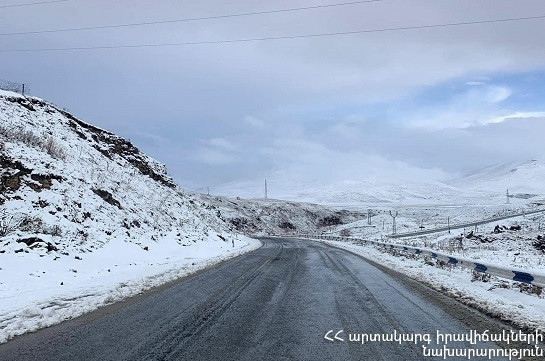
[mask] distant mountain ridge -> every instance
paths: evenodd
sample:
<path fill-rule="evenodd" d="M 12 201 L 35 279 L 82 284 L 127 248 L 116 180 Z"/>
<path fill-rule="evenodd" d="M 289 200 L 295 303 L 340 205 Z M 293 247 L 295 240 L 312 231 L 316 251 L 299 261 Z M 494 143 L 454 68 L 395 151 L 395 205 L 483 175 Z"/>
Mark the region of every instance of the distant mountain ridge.
<path fill-rule="evenodd" d="M 545 162 L 538 160 L 527 160 L 493 165 L 479 170 L 468 175 L 448 182 L 452 186 L 465 189 L 495 193 L 500 193 L 504 194 L 508 189 L 511 195 L 537 194 L 538 195 L 545 194 Z"/>
<path fill-rule="evenodd" d="M 342 181 L 325 184 L 313 180 L 308 182 L 280 177 L 274 177 L 268 180 L 269 196 L 273 198 L 340 206 L 384 206 L 400 204 L 405 205 L 440 205 L 499 202 L 504 202 L 507 188 L 513 198 L 528 199 L 541 195 L 545 195 L 545 165 L 542 161 L 533 160 L 498 164 L 481 169 L 469 175 L 444 182 L 430 181 L 406 181 L 400 180 L 387 182 L 367 179 Z M 240 183 L 234 182 L 219 189 L 220 194 L 250 198 L 259 198 L 263 191 L 263 185 L 258 181 L 245 181 Z"/>

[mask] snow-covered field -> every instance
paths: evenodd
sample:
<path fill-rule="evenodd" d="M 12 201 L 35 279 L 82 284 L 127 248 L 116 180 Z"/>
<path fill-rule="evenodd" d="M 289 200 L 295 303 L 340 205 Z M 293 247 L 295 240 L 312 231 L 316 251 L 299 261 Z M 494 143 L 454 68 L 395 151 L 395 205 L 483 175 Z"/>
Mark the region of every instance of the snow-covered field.
<path fill-rule="evenodd" d="M 541 272 L 545 270 L 545 212 L 511 218 L 473 227 L 454 229 L 449 233 L 446 231 L 424 235 L 399 238 L 388 238 L 392 233 L 392 218 L 387 210 L 380 210 L 374 209 L 370 226 L 366 219 L 337 226 L 324 234 L 352 236 L 357 238 L 395 243 L 438 250 L 442 252 L 475 260 L 479 262 L 504 265 L 515 268 L 532 270 Z M 398 209 L 399 214 L 396 219 L 398 233 L 413 232 L 447 226 L 447 216 L 451 225 L 480 220 L 523 210 L 533 210 L 537 208 L 530 204 L 525 207 L 508 205 L 503 206 L 431 208 L 406 208 Z"/>

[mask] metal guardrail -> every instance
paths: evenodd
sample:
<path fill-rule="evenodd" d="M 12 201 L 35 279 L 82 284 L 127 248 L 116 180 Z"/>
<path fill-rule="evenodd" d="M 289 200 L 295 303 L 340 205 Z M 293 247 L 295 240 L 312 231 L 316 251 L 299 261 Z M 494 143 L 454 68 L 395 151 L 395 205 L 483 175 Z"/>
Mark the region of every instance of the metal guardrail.
<path fill-rule="evenodd" d="M 426 255 L 445 262 L 451 265 L 465 268 L 476 272 L 489 274 L 514 281 L 535 285 L 541 287 L 545 287 L 545 274 L 538 273 L 526 270 L 518 270 L 485 263 L 480 263 L 470 259 L 462 258 L 428 249 L 420 248 L 397 244 L 375 241 L 366 240 L 350 237 L 327 236 L 319 235 L 298 235 L 297 237 L 312 239 L 321 239 L 337 241 L 354 241 L 383 246 L 388 248 L 410 253 L 420 256 Z"/>

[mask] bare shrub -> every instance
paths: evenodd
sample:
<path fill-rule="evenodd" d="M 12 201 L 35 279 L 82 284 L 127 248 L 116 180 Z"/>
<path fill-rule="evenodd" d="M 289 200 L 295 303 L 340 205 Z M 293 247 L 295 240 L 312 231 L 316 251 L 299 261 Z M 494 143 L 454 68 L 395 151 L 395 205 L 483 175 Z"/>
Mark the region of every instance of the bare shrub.
<path fill-rule="evenodd" d="M 0 212 L 0 237 L 4 237 L 10 234 L 18 229 L 20 225 L 21 220 L 18 216 L 13 214 L 9 214 L 4 208 Z"/>
<path fill-rule="evenodd" d="M 491 278 L 491 275 L 487 273 L 483 273 L 474 271 L 472 271 L 472 277 L 471 282 L 479 281 L 484 282 L 489 282 Z"/>
<path fill-rule="evenodd" d="M 61 227 L 60 226 L 55 224 L 56 225 L 48 226 L 44 226 L 42 232 L 43 234 L 47 234 L 53 236 L 59 237 L 63 236 L 63 232 Z"/>
<path fill-rule="evenodd" d="M 505 281 L 501 281 L 501 282 L 493 285 L 489 290 L 500 289 L 518 289 L 522 293 L 530 295 L 534 295 L 542 299 L 545 295 L 543 288 L 539 286 L 526 283 L 516 282 L 512 284 Z"/>
<path fill-rule="evenodd" d="M 531 295 L 535 295 L 539 297 L 542 297 L 543 293 L 543 288 L 539 286 L 534 285 L 525 283 L 520 283 L 515 286 L 518 286 L 519 290 L 521 293 L 525 293 Z"/>
<path fill-rule="evenodd" d="M 1 126 L 0 127 L 0 133 L 6 140 L 14 142 L 19 142 L 34 147 L 39 147 L 43 145 L 42 139 L 38 137 L 32 132 L 27 130 L 21 129 L 11 129 Z"/>
<path fill-rule="evenodd" d="M 57 225 L 55 225 L 51 227 L 49 231 L 52 236 L 57 236 L 61 237 L 63 234 L 61 227 Z"/>
<path fill-rule="evenodd" d="M 42 219 L 40 217 L 24 216 L 20 218 L 18 227 L 21 231 L 25 232 L 34 233 L 41 233 L 44 227 Z"/>
<path fill-rule="evenodd" d="M 55 159 L 66 159 L 66 153 L 62 147 L 56 143 L 52 137 L 48 137 L 44 140 L 43 138 L 38 136 L 31 131 L 22 129 L 11 129 L 0 125 L 0 136 L 5 140 L 0 140 L 0 144 L 2 144 L 1 150 L 5 141 L 9 141 L 18 143 L 22 143 L 29 146 L 43 150 Z"/>
<path fill-rule="evenodd" d="M 59 159 L 65 159 L 66 155 L 63 149 L 55 142 L 53 138 L 49 137 L 43 146 L 43 148 L 48 154 L 54 158 Z"/>

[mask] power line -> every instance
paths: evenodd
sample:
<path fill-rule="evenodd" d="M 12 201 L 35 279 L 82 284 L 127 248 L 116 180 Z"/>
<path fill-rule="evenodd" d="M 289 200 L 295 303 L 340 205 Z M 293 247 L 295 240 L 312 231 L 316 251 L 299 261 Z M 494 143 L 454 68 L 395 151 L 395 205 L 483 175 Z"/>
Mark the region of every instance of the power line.
<path fill-rule="evenodd" d="M 289 8 L 241 13 L 219 15 L 213 16 L 200 17 L 176 19 L 156 21 L 130 23 L 83 27 L 65 28 L 42 30 L 5 33 L 0 33 L 0 36 L 9 36 L 26 35 L 52 33 L 83 31 L 104 29 L 121 28 L 135 27 L 175 23 L 188 22 L 208 20 L 251 16 L 299 11 L 355 5 L 366 3 L 380 2 L 384 0 L 363 0 L 359 1 L 354 1 L 339 3 L 312 6 Z M 62 1 L 71 1 L 69 0 L 59 0 Z"/>
<path fill-rule="evenodd" d="M 544 19 L 545 15 L 539 15 L 535 16 L 484 20 L 450 23 L 411 26 L 387 28 L 372 29 L 338 32 L 311 34 L 296 35 L 269 37 L 230 39 L 203 41 L 168 43 L 146 44 L 122 45 L 78 47 L 52 48 L 22 49 L 0 49 L 0 52 L 30 52 L 53 51 L 95 50 L 118 49 L 143 48 L 167 47 L 176 46 L 199 45 L 223 44 L 265 41 L 324 37 L 372 33 L 400 31 L 420 29 L 426 29 L 452 27 L 468 25 L 484 24 Z"/>
<path fill-rule="evenodd" d="M 22 7 L 38 5 L 49 4 L 65 2 L 71 1 L 73 0 L 50 0 L 48 1 L 43 1 L 28 3 L 17 4 L 5 5 L 0 5 L 0 9 L 9 8 Z"/>

